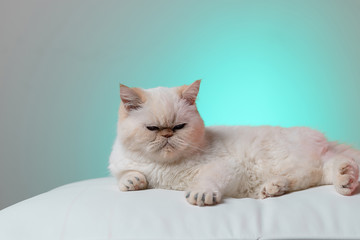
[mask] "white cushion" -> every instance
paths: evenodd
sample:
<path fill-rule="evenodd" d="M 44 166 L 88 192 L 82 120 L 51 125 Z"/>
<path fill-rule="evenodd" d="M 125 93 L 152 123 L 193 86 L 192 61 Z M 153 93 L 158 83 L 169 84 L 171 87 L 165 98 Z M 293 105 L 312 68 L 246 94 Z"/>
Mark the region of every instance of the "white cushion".
<path fill-rule="evenodd" d="M 212 207 L 199 207 L 190 205 L 186 202 L 183 192 L 164 190 L 149 190 L 130 192 L 120 192 L 117 188 L 115 178 L 100 178 L 66 185 L 24 201 L 0 211 L 0 240 L 50 240 L 54 239 L 67 240 L 144 239 L 300 239 L 306 238 L 319 239 L 329 238 L 336 239 L 360 239 L 360 199 L 359 188 L 354 196 L 347 197 L 339 195 L 332 186 L 323 186 L 263 200 L 245 199 L 225 199 L 223 203 Z"/>

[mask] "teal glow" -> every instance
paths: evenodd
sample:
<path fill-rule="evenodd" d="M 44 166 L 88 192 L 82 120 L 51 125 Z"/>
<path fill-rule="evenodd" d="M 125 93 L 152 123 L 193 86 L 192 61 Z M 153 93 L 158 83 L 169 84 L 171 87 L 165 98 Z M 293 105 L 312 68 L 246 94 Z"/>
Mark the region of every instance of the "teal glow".
<path fill-rule="evenodd" d="M 188 84 L 197 79 L 203 79 L 198 102 L 199 109 L 207 125 L 222 124 L 229 124 L 299 126 L 309 126 L 325 132 L 330 139 L 348 142 L 360 147 L 360 112 L 358 107 L 360 84 L 360 66 L 359 53 L 360 31 L 358 26 L 360 5 L 357 1 L 348 1 L 346 5 L 340 1 L 208 1 L 189 4 L 171 4 L 164 2 L 156 6 L 150 7 L 150 11 L 144 11 L 124 36 L 132 51 L 128 51 L 125 58 L 119 50 L 119 58 L 123 59 L 122 63 L 113 65 L 111 76 L 117 76 L 123 84 L 148 88 L 159 86 L 174 86 Z M 132 12 L 136 6 L 128 6 L 127 11 Z"/>

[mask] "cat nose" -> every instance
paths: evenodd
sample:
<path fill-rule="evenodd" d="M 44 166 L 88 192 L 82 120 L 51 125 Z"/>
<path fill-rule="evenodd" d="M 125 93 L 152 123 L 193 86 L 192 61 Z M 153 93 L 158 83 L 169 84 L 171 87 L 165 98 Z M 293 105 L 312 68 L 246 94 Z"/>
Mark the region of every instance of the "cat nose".
<path fill-rule="evenodd" d="M 168 133 L 170 134 L 161 135 L 166 138 L 169 138 L 174 135 L 172 133 Z"/>
<path fill-rule="evenodd" d="M 163 130 L 162 130 L 160 134 L 162 134 L 160 135 L 166 138 L 169 138 L 173 136 L 173 131 L 169 129 L 165 129 Z"/>

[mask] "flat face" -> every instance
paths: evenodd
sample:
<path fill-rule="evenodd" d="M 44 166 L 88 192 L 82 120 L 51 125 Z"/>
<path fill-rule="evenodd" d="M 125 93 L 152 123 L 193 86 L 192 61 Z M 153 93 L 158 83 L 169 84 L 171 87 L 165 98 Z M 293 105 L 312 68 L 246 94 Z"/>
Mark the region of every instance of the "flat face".
<path fill-rule="evenodd" d="M 179 88 L 168 88 L 161 87 L 157 88 L 144 90 L 139 95 L 143 102 L 135 109 L 123 113 L 126 117 L 120 117 L 119 126 L 119 135 L 123 140 L 124 146 L 133 151 L 145 153 L 143 155 L 151 156 L 160 161 L 173 161 L 189 153 L 189 150 L 196 148 L 200 144 L 203 137 L 204 127 L 203 122 L 196 108 L 195 104 L 190 104 L 183 98 L 179 92 Z"/>

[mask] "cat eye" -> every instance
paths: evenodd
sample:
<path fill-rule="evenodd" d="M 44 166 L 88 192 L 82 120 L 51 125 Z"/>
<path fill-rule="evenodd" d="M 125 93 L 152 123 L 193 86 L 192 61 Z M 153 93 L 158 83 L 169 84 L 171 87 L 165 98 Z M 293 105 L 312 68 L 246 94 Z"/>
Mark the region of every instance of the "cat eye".
<path fill-rule="evenodd" d="M 159 130 L 159 128 L 155 126 L 147 126 L 146 128 L 151 131 L 155 131 Z"/>
<path fill-rule="evenodd" d="M 185 127 L 186 123 L 182 123 L 184 124 L 180 124 L 173 127 L 173 131 L 181 129 Z"/>

